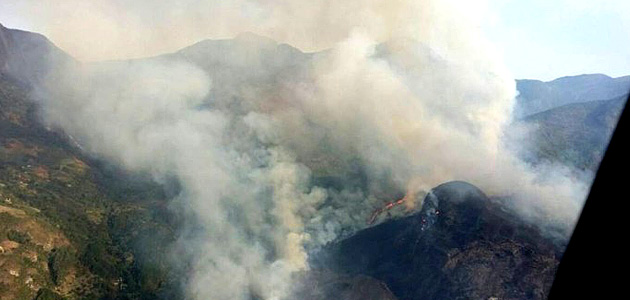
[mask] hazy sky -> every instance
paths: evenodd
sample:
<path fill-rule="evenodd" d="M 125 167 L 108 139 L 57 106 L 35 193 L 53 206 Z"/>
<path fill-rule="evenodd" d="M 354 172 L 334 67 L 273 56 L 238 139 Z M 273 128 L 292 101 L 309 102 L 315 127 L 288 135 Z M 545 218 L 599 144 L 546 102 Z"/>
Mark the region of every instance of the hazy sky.
<path fill-rule="evenodd" d="M 527 78 L 549 80 L 562 76 L 589 73 L 603 73 L 615 77 L 630 74 L 630 0 L 605 0 L 599 1 L 575 0 L 486 0 L 486 13 L 483 22 L 483 29 L 488 39 L 495 43 L 504 57 L 505 63 L 515 78 Z M 98 48 L 98 41 L 85 40 L 91 38 L 89 31 L 106 30 L 111 20 L 96 23 L 99 28 L 92 26 L 81 26 L 72 18 L 60 18 L 68 14 L 82 14 L 81 9 L 93 11 L 95 5 L 82 4 L 75 10 L 67 4 L 65 8 L 60 9 L 55 1 L 9 0 L 0 0 L 0 22 L 6 26 L 44 33 L 62 48 L 80 58 L 89 59 L 81 56 L 80 49 L 87 47 Z M 118 0 L 100 0 L 93 3 L 102 2 L 97 8 L 106 7 L 94 15 L 120 14 L 120 10 L 125 4 Z M 132 5 L 129 9 L 131 17 L 125 17 L 126 26 L 131 26 L 140 19 L 143 23 L 147 17 L 146 9 L 141 9 L 140 16 L 134 16 L 140 9 Z M 178 32 L 174 25 L 173 35 L 183 36 L 177 40 L 181 45 L 171 45 L 178 48 L 191 41 L 199 38 L 201 32 L 191 33 Z M 129 56 L 152 55 L 177 49 L 163 48 L 152 50 L 157 53 L 142 53 Z M 80 36 L 72 43 L 63 41 L 63 34 Z M 157 15 L 171 8 L 165 5 L 159 5 L 155 11 Z M 217 31 L 216 36 L 203 36 L 209 38 L 223 38 L 227 34 Z M 136 36 L 130 34 L 127 39 L 142 39 L 142 33 L 138 32 Z M 56 10 L 56 14 L 49 14 L 45 10 Z M 72 28 L 65 32 L 60 32 L 59 28 Z M 54 23 L 55 30 L 49 28 L 50 22 Z M 106 52 L 97 58 L 107 58 Z M 116 3 L 111 5 L 101 5 L 107 2 Z M 186 0 L 181 3 L 192 3 L 192 0 Z M 47 22 L 42 22 L 41 18 L 46 18 Z M 181 8 L 175 5 L 175 9 Z"/>
<path fill-rule="evenodd" d="M 587 73 L 603 73 L 614 77 L 630 75 L 630 0 L 605 0 L 599 1 L 577 0 L 529 0 L 525 1 L 507 0 L 491 0 L 489 6 L 492 14 L 485 26 L 487 37 L 495 43 L 503 52 L 507 66 L 517 78 L 552 79 L 560 76 Z"/>

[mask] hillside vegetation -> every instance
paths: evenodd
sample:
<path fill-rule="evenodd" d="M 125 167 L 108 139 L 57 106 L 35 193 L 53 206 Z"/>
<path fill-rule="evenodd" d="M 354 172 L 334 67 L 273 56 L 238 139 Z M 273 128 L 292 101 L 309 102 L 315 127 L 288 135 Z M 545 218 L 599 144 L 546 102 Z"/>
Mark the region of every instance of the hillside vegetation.
<path fill-rule="evenodd" d="M 66 137 L 39 124 L 36 114 L 36 106 L 29 98 L 27 90 L 18 82 L 3 76 L 0 80 L 0 171 L 0 300 L 62 299 L 155 299 L 159 293 L 177 293 L 178 288 L 168 287 L 171 275 L 167 266 L 167 248 L 174 236 L 164 204 L 165 197 L 160 187 L 93 160 L 78 152 Z M 142 239 L 155 241 L 148 247 L 142 243 Z"/>
<path fill-rule="evenodd" d="M 609 100 L 570 104 L 532 115 L 525 118 L 523 122 L 532 126 L 532 131 L 528 140 L 523 142 L 527 144 L 528 160 L 536 163 L 547 162 L 563 164 L 581 170 L 596 171 L 601 161 L 624 106 L 626 102 L 626 96 Z"/>

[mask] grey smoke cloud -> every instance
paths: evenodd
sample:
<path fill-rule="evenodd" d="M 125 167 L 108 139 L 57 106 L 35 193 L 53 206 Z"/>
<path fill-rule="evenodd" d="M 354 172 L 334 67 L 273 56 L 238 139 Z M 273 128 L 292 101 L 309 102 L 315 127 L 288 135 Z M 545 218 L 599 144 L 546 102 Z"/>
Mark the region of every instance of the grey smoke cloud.
<path fill-rule="evenodd" d="M 106 57 L 127 43 L 117 38 L 125 25 L 142 55 L 145 47 L 156 50 L 152 37 L 169 31 L 167 24 L 187 21 L 199 28 L 216 25 L 216 29 L 196 29 L 181 25 L 182 31 L 166 33 L 159 44 L 167 48 L 209 30 L 230 34 L 259 25 L 261 33 L 308 48 L 331 47 L 328 51 L 307 55 L 257 36 L 243 35 L 234 41 L 206 42 L 173 54 L 150 59 L 88 63 L 58 71 L 48 79 L 43 107 L 44 120 L 73 136 L 87 151 L 135 171 L 150 173 L 157 181 L 173 177 L 180 182 L 182 192 L 175 201 L 191 217 L 190 235 L 183 235 L 181 243 L 190 250 L 194 268 L 187 291 L 193 299 L 248 299 L 252 294 L 265 300 L 290 298 L 293 273 L 308 269 L 308 251 L 365 227 L 370 213 L 395 193 L 409 190 L 423 194 L 444 181 L 461 180 L 473 183 L 490 195 L 509 197 L 507 207 L 541 228 L 559 227 L 570 232 L 587 189 L 566 170 L 551 166 L 533 169 L 518 158 L 502 138 L 504 128 L 510 121 L 516 85 L 474 27 L 475 18 L 463 3 L 428 1 L 350 1 L 339 2 L 321 1 L 238 1 L 230 4 L 208 1 L 180 1 L 170 5 L 141 1 L 126 6 L 116 1 L 77 4 L 78 10 L 98 8 L 88 15 L 72 14 L 69 19 L 77 25 L 114 26 L 95 33 L 104 47 L 85 49 L 96 57 Z M 68 43 L 80 43 L 84 35 L 67 35 Z M 54 17 L 58 8 L 45 8 L 39 13 Z"/>
<path fill-rule="evenodd" d="M 434 26 L 434 24 L 472 19 L 476 21 L 485 17 L 485 0 L 469 1 L 449 0 L 441 1 L 451 7 L 451 13 L 444 13 L 443 4 L 432 1 L 391 0 L 386 2 L 378 0 L 347 0 L 342 2 L 331 0 L 305 1 L 279 0 L 235 0 L 231 1 L 205 0 L 154 1 L 148 0 L 125 1 L 121 0 L 94 0 L 90 1 L 72 0 L 57 1 L 51 0 L 23 0 L 19 2 L 4 5 L 3 8 L 23 17 L 23 22 L 36 31 L 46 35 L 62 48 L 81 60 L 100 60 L 145 57 L 174 51 L 206 38 L 230 38 L 241 32 L 254 32 L 297 47 L 305 51 L 317 51 L 327 49 L 347 37 L 350 32 L 356 28 L 367 31 L 376 41 L 383 41 L 394 36 L 407 36 L 412 35 L 444 41 L 448 39 L 458 44 L 460 39 L 466 37 L 460 33 L 467 29 L 465 25 L 453 33 L 448 27 Z"/>

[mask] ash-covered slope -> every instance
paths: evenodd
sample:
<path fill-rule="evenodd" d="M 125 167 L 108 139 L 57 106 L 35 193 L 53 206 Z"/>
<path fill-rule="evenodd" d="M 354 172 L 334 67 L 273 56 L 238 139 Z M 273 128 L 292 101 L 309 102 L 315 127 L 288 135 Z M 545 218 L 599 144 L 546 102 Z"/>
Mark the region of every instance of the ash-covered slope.
<path fill-rule="evenodd" d="M 545 238 L 535 229 L 524 225 L 514 216 L 503 210 L 476 187 L 463 182 L 450 182 L 437 187 L 426 198 L 421 212 L 405 218 L 384 223 L 362 231 L 347 239 L 329 246 L 312 260 L 317 269 L 328 269 L 334 272 L 351 276 L 365 275 L 384 281 L 398 299 L 490 299 L 494 297 L 501 299 L 545 299 L 553 280 L 563 247 Z"/>

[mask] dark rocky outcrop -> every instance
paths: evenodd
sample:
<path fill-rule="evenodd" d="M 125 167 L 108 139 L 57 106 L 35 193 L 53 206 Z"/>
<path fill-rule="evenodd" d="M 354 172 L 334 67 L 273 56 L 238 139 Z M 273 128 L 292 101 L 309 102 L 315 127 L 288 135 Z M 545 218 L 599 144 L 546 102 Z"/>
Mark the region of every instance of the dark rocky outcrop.
<path fill-rule="evenodd" d="M 350 276 L 369 276 L 384 282 L 399 299 L 489 299 L 495 297 L 499 299 L 545 299 L 552 283 L 563 247 L 543 237 L 537 229 L 523 224 L 474 186 L 463 182 L 450 182 L 437 187 L 426 197 L 422 212 L 405 218 L 384 223 L 362 231 L 347 239 L 331 245 L 314 257 L 313 262 L 317 269 L 323 269 Z"/>
<path fill-rule="evenodd" d="M 398 300 L 389 289 L 386 284 L 381 281 L 375 279 L 364 275 L 349 276 L 323 271 L 314 271 L 303 275 L 294 298 L 304 300 L 328 300 L 332 299 L 357 300 Z"/>

